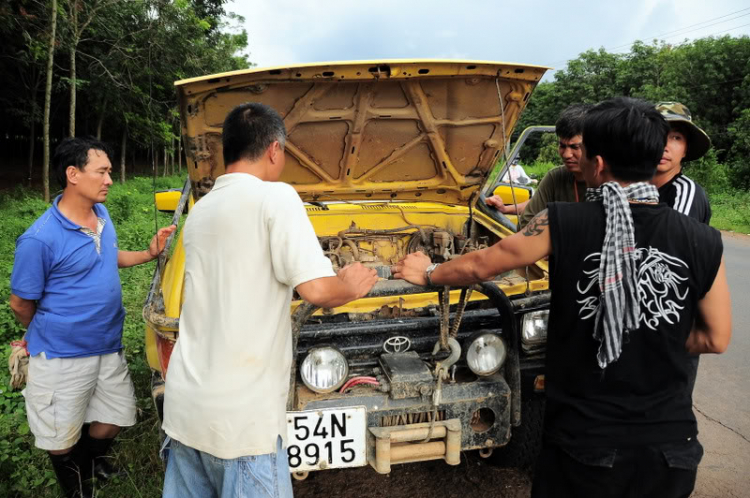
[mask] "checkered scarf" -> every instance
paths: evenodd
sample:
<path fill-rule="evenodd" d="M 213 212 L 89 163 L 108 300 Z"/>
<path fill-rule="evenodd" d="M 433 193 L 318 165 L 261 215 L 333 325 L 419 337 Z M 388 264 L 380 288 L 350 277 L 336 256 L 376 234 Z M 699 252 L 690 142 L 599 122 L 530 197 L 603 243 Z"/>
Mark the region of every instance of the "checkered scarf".
<path fill-rule="evenodd" d="M 600 342 L 597 358 L 600 368 L 604 369 L 619 358 L 622 350 L 623 335 L 627 341 L 627 334 L 638 327 L 640 311 L 636 278 L 634 225 L 629 200 L 645 202 L 658 202 L 659 197 L 658 190 L 652 185 L 644 182 L 636 183 L 623 187 L 616 182 L 608 182 L 595 189 L 587 189 L 586 201 L 602 201 L 606 218 L 605 233 L 601 254 L 599 271 L 600 303 L 595 319 L 594 338 Z"/>

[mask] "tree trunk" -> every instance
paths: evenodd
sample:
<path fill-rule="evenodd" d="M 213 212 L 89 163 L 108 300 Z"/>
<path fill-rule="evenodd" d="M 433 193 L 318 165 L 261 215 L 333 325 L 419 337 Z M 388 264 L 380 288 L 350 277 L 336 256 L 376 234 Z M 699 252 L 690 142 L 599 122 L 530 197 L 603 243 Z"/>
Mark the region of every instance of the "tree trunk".
<path fill-rule="evenodd" d="M 168 164 L 167 149 L 166 144 L 163 149 L 163 176 L 165 177 L 167 176 L 168 168 Z"/>
<path fill-rule="evenodd" d="M 121 142 L 120 167 L 120 180 L 123 185 L 126 179 L 126 154 L 127 132 L 127 126 L 123 130 Z"/>
<path fill-rule="evenodd" d="M 171 144 L 170 155 L 170 167 L 171 175 L 175 175 L 175 137 L 173 136 L 170 143 Z"/>
<path fill-rule="evenodd" d="M 76 112 L 76 55 L 77 45 L 79 40 L 78 35 L 78 8 L 77 1 L 73 1 L 71 5 L 71 19 L 73 38 L 70 49 L 70 98 L 69 121 L 69 137 L 75 137 L 75 130 L 76 124 L 75 120 Z"/>
<path fill-rule="evenodd" d="M 181 120 L 179 126 L 178 147 L 178 169 L 180 176 L 181 174 L 182 160 L 182 135 Z"/>
<path fill-rule="evenodd" d="M 30 141 L 28 155 L 28 185 L 31 186 L 33 170 L 33 166 L 35 147 L 35 127 L 36 103 L 36 99 L 32 103 L 32 112 L 30 128 Z"/>
<path fill-rule="evenodd" d="M 51 11 L 50 34 L 48 51 L 47 70 L 45 92 L 45 102 L 43 131 L 44 139 L 43 182 L 44 202 L 50 202 L 49 176 L 50 146 L 50 136 L 49 131 L 50 121 L 51 99 L 53 72 L 56 27 L 57 19 L 57 0 L 51 0 Z"/>
<path fill-rule="evenodd" d="M 101 138 L 103 123 L 105 116 L 105 111 L 107 103 L 107 99 L 105 97 L 101 110 L 97 124 L 97 132 L 96 136 L 97 140 L 101 140 Z"/>
<path fill-rule="evenodd" d="M 69 121 L 69 137 L 75 137 L 76 119 L 76 60 L 76 50 L 75 46 L 77 42 L 74 40 L 73 45 L 70 50 L 70 98 Z M 77 18 L 77 14 L 75 14 L 73 18 Z M 77 12 L 75 8 L 73 12 Z"/>

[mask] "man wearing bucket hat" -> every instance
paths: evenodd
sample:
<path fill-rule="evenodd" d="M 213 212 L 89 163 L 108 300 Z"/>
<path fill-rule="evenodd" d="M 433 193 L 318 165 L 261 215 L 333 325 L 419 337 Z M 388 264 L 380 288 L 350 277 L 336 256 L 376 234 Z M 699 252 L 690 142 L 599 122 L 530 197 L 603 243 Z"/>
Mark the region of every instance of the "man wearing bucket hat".
<path fill-rule="evenodd" d="M 657 104 L 656 108 L 668 122 L 671 128 L 663 155 L 652 182 L 659 190 L 660 201 L 666 203 L 674 209 L 703 223 L 709 224 L 711 213 L 710 205 L 705 192 L 696 182 L 682 174 L 683 162 L 699 159 L 708 151 L 711 145 L 708 135 L 701 129 L 693 123 L 689 109 L 684 105 L 678 102 L 663 102 Z"/>

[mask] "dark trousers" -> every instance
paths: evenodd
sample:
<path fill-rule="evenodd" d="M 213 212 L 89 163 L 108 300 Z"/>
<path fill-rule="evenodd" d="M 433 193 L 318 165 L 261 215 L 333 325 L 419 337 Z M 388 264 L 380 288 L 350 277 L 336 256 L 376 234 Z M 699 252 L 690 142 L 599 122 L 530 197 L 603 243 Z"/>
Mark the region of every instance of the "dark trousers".
<path fill-rule="evenodd" d="M 694 488 L 698 464 L 703 456 L 703 448 L 694 437 L 688 441 L 647 446 L 613 449 L 591 448 L 585 449 L 559 446 L 545 443 L 537 461 L 532 486 L 531 498 L 569 498 L 676 498 L 689 497 Z"/>

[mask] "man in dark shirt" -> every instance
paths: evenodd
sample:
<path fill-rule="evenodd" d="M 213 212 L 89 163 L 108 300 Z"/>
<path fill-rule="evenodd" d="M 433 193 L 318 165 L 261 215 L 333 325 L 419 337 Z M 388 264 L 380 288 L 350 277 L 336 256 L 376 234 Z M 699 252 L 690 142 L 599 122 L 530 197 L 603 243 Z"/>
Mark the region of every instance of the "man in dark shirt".
<path fill-rule="evenodd" d="M 660 200 L 681 213 L 692 217 L 705 224 L 709 224 L 711 216 L 710 205 L 706 194 L 702 187 L 686 176 L 682 174 L 683 162 L 699 159 L 708 151 L 711 145 L 710 139 L 705 132 L 693 123 L 689 109 L 679 102 L 661 102 L 655 107 L 670 124 L 670 131 L 665 149 L 652 182 L 658 188 Z"/>
<path fill-rule="evenodd" d="M 420 285 L 468 285 L 529 264 L 550 254 L 551 303 L 546 358 L 546 409 L 543 448 L 536 465 L 532 497 L 687 497 L 692 491 L 703 450 L 698 440 L 690 387 L 690 354 L 724 353 L 731 339 L 731 308 L 719 232 L 658 202 L 658 193 L 651 181 L 666 144 L 669 126 L 653 105 L 636 99 L 620 98 L 600 103 L 587 113 L 583 134 L 582 174 L 589 188 L 586 203 L 552 203 L 521 231 L 484 250 L 473 252 L 435 267 L 424 253 L 410 254 L 395 267 L 394 275 Z"/>
<path fill-rule="evenodd" d="M 586 185 L 583 179 L 579 163 L 581 156 L 581 135 L 586 111 L 592 106 L 586 104 L 573 104 L 564 110 L 555 124 L 555 131 L 558 138 L 558 152 L 564 164 L 549 171 L 541 181 L 532 198 L 516 205 L 510 204 L 504 204 L 501 198 L 493 195 L 485 200 L 487 204 L 496 208 L 503 214 L 519 214 L 519 221 L 520 227 L 525 227 L 534 216 L 545 208 L 549 202 L 574 202 L 583 201 L 585 197 Z"/>

